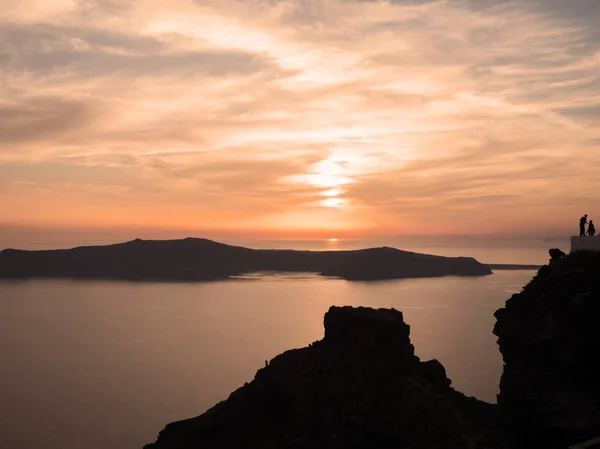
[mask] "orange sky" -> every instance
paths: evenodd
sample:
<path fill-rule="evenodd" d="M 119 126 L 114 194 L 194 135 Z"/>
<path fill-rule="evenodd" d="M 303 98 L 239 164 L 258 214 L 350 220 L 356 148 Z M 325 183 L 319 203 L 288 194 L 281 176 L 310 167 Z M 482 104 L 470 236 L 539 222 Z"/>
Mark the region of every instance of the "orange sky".
<path fill-rule="evenodd" d="M 572 234 L 582 213 L 600 214 L 600 39 L 600 3 L 596 0 L 534 0 L 523 2 L 500 0 L 145 0 L 130 2 L 111 0 L 0 0 L 0 221 L 0 227 L 31 229 L 37 239 L 62 228 L 99 229 L 169 229 L 196 235 L 217 230 L 281 238 L 413 234 Z"/>

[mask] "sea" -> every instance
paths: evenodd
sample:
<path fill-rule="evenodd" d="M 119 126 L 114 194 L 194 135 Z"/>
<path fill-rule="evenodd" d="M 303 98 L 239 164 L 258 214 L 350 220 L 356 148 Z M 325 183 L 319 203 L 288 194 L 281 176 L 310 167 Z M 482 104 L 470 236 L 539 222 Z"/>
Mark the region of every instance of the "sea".
<path fill-rule="evenodd" d="M 323 337 L 323 316 L 331 305 L 369 306 L 400 309 L 411 328 L 411 339 L 421 360 L 438 359 L 445 367 L 454 387 L 466 394 L 495 403 L 503 364 L 493 333 L 494 313 L 511 295 L 520 291 L 536 273 L 532 270 L 500 270 L 490 276 L 395 280 L 383 282 L 353 282 L 319 277 L 313 273 L 251 273 L 229 281 L 204 283 L 141 283 L 105 281 L 40 280 L 0 281 L 0 448 L 21 449 L 135 449 L 153 441 L 167 423 L 200 415 L 248 381 L 265 362 L 286 350 L 303 347 Z M 347 242 L 330 240 L 319 242 L 228 242 L 252 247 L 327 250 L 387 245 L 424 253 L 454 256 L 471 256 L 490 264 L 545 264 L 550 246 L 568 250 L 566 241 L 476 241 L 469 245 L 452 242 Z"/>

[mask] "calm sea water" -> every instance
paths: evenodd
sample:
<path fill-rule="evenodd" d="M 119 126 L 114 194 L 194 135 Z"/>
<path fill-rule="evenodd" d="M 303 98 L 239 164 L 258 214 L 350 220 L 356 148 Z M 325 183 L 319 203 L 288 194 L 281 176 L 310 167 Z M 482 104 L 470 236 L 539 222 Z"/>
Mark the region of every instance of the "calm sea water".
<path fill-rule="evenodd" d="M 423 359 L 437 358 L 444 364 L 456 389 L 488 401 L 495 401 L 502 364 L 493 333 L 493 312 L 532 278 L 532 271 L 504 271 L 488 277 L 402 280 L 378 283 L 354 283 L 305 275 L 264 274 L 233 281 L 201 284 L 51 281 L 0 282 L 0 447 L 15 449 L 133 449 L 153 440 L 166 423 L 198 415 L 252 378 L 266 360 L 290 348 L 302 347 L 323 337 L 323 315 L 331 305 L 393 307 L 403 311 L 418 355 Z"/>

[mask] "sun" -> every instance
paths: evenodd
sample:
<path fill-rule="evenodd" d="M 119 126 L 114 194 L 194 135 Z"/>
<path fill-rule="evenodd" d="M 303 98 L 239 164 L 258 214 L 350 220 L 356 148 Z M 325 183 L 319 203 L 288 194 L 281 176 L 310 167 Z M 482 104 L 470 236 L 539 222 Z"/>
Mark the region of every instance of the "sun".
<path fill-rule="evenodd" d="M 331 197 L 322 201 L 321 204 L 324 206 L 332 208 L 338 208 L 342 206 L 346 202 L 344 199 L 335 197 Z"/>
<path fill-rule="evenodd" d="M 329 237 L 328 242 L 337 242 L 340 240 L 336 238 L 330 238 Z"/>

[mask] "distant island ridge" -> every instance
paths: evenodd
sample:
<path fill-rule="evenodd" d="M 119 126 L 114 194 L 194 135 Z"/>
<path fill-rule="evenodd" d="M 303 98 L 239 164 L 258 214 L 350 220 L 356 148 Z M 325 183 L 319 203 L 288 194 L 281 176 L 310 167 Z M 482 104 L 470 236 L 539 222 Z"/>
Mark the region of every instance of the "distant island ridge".
<path fill-rule="evenodd" d="M 30 251 L 26 250 L 6 249 L 0 252 L 0 278 L 20 279 L 35 278 L 114 279 L 141 281 L 199 281 L 222 280 L 248 273 L 265 271 L 296 272 L 314 272 L 324 276 L 360 281 L 449 276 L 483 276 L 492 274 L 492 269 L 537 269 L 536 265 L 485 265 L 470 257 L 448 257 L 416 253 L 388 247 L 382 247 L 358 250 L 318 251 L 295 250 L 253 249 L 229 245 L 202 238 L 188 238 L 179 240 L 146 240 L 138 239 L 124 243 L 101 246 L 84 246 L 71 249 Z"/>

